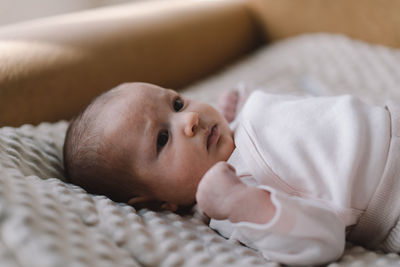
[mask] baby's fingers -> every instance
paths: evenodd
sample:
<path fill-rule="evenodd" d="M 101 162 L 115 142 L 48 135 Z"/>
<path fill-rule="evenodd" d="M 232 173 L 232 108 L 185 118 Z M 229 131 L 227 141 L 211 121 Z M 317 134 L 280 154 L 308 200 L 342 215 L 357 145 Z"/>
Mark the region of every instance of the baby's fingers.
<path fill-rule="evenodd" d="M 236 171 L 234 167 L 230 164 L 224 161 L 219 161 L 221 162 L 217 162 L 209 171 L 210 172 L 223 173 L 227 172 L 231 172 L 236 173 Z"/>
<path fill-rule="evenodd" d="M 239 95 L 238 91 L 234 91 L 230 90 L 232 91 L 226 91 L 220 96 L 218 105 L 219 109 L 228 122 L 232 122 L 236 115 L 236 109 L 239 99 Z"/>

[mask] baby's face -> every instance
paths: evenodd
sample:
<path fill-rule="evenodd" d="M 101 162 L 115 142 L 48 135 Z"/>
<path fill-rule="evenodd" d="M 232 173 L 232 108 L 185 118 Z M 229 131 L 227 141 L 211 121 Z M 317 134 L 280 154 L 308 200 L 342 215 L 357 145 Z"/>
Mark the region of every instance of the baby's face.
<path fill-rule="evenodd" d="M 148 190 L 150 195 L 155 199 L 179 205 L 186 205 L 194 203 L 198 184 L 205 172 L 217 162 L 227 160 L 234 149 L 233 134 L 227 122 L 219 112 L 210 105 L 183 98 L 173 90 L 168 90 L 151 84 L 135 83 L 123 85 L 126 93 L 118 104 L 112 106 L 105 132 L 112 142 L 123 147 L 124 154 L 132 163 L 132 167 Z"/>

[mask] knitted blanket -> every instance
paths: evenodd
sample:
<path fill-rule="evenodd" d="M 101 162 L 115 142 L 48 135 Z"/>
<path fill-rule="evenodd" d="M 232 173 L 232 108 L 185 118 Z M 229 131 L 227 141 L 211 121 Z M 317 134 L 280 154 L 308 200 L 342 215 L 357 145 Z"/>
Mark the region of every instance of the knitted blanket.
<path fill-rule="evenodd" d="M 106 197 L 87 194 L 82 188 L 63 182 L 62 148 L 67 122 L 63 121 L 53 124 L 43 123 L 38 126 L 25 125 L 19 128 L 0 127 L 0 266 L 24 266 L 35 267 L 58 266 L 250 266 L 279 266 L 279 264 L 265 261 L 258 253 L 236 242 L 224 239 L 207 226 L 198 212 L 182 215 L 166 212 L 155 212 L 144 209 L 138 211 L 127 205 L 113 202 Z M 215 104 L 215 100 L 221 91 L 233 88 L 241 81 L 250 89 L 261 88 L 270 92 L 323 95 L 349 93 L 359 96 L 367 102 L 381 104 L 387 99 L 400 100 L 400 50 L 368 44 L 338 35 L 315 34 L 296 37 L 263 48 L 210 77 L 188 87 L 182 94 Z M 400 257 L 396 254 L 384 254 L 378 251 L 369 251 L 361 247 L 347 244 L 344 256 L 332 266 L 400 265 Z"/>

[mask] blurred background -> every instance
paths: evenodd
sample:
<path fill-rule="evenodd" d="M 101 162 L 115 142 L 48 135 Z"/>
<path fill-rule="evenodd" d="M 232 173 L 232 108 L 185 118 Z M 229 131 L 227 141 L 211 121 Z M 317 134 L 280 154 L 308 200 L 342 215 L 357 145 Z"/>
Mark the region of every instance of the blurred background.
<path fill-rule="evenodd" d="M 145 0 L 0 0 L 0 26 L 8 24 L 17 23 L 26 20 L 66 13 L 99 7 L 124 3 L 128 2 L 147 1 Z"/>

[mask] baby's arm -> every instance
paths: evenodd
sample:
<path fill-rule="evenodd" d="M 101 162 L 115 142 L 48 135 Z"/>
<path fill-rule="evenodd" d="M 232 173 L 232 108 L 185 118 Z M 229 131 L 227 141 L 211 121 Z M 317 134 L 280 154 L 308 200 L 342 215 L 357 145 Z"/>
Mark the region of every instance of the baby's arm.
<path fill-rule="evenodd" d="M 214 219 L 221 220 L 229 219 L 232 222 L 237 222 L 244 221 L 262 224 L 269 222 L 273 217 L 275 213 L 275 208 L 271 201 L 269 192 L 255 187 L 249 187 L 240 181 L 235 172 L 234 168 L 226 162 L 219 162 L 210 169 L 203 177 L 198 187 L 196 197 L 199 207 L 205 214 Z"/>
<path fill-rule="evenodd" d="M 323 203 L 288 195 L 279 191 L 269 192 L 266 186 L 259 187 L 248 187 L 239 180 L 233 168 L 227 162 L 219 162 L 205 174 L 198 187 L 196 198 L 200 209 L 207 215 L 214 219 L 221 220 L 228 220 L 235 224 L 231 224 L 233 232 L 225 236 L 239 241 L 251 248 L 258 250 L 265 258 L 287 264 L 300 265 L 315 265 L 324 264 L 337 259 L 342 255 L 345 243 L 345 225 L 335 212 L 331 210 Z M 219 231 L 217 226 L 215 220 L 213 229 Z M 271 200 L 271 195 L 274 195 L 274 204 Z M 251 222 L 256 224 L 243 223 L 239 222 Z"/>

